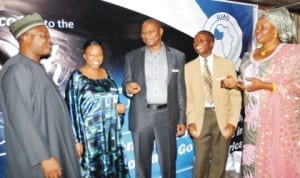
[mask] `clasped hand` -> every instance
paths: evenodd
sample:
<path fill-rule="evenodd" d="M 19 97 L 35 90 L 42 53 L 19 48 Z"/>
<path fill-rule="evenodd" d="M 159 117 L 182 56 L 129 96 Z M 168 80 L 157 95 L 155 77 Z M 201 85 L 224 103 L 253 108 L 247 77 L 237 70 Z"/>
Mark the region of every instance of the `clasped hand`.
<path fill-rule="evenodd" d="M 262 80 L 255 78 L 246 78 L 247 82 L 248 80 L 250 84 L 246 85 L 242 82 L 241 81 L 237 81 L 231 76 L 227 76 L 227 78 L 221 81 L 221 87 L 229 89 L 238 88 L 242 90 L 249 91 L 254 91 L 262 89 L 265 89 L 266 82 L 263 82 Z"/>

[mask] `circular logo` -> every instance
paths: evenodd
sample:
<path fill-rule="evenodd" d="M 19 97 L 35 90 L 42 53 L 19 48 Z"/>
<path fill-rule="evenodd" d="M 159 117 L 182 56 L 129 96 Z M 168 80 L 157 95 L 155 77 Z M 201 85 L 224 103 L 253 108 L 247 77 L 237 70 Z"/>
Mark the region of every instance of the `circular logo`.
<path fill-rule="evenodd" d="M 235 18 L 229 14 L 224 12 L 218 12 L 210 17 L 206 22 L 204 25 L 204 29 L 209 31 L 213 33 L 215 37 L 215 43 L 214 48 L 213 50 L 214 54 L 233 60 L 234 63 L 236 68 L 238 68 L 240 64 L 241 61 L 239 57 L 242 49 L 242 32 Z"/>

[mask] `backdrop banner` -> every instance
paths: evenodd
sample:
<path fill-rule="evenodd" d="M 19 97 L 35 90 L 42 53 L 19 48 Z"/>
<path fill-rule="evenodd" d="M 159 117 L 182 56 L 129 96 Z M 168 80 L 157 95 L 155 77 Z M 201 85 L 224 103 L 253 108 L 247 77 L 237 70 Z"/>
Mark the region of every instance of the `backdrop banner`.
<path fill-rule="evenodd" d="M 124 54 L 129 51 L 144 45 L 140 39 L 140 25 L 147 18 L 152 17 L 161 21 L 165 30 L 163 39 L 165 43 L 182 51 L 186 54 L 188 61 L 196 57 L 192 46 L 194 34 L 203 29 L 211 31 L 215 36 L 215 44 L 214 53 L 232 59 L 237 70 L 244 52 L 251 48 L 252 33 L 257 14 L 257 6 L 238 3 L 230 3 L 226 1 L 196 0 L 115 0 L 66 0 L 62 1 L 58 0 L 25 0 L 0 0 L 0 68 L 8 58 L 18 53 L 18 43 L 9 32 L 8 27 L 11 23 L 25 15 L 34 12 L 40 13 L 45 18 L 45 23 L 49 28 L 52 41 L 52 51 L 50 57 L 42 60 L 42 64 L 61 92 L 63 96 L 66 83 L 72 71 L 84 63 L 82 57 L 84 41 L 95 39 L 103 43 L 105 57 L 103 66 L 109 70 L 120 88 L 120 94 L 123 75 Z M 177 178 L 192 178 L 193 155 L 193 145 L 188 133 L 177 139 L 178 154 L 177 159 Z M 240 154 L 242 143 L 242 123 L 243 119 L 241 116 L 239 127 L 230 147 L 230 158 L 226 169 L 239 171 Z M 133 146 L 130 133 L 128 129 L 128 116 L 126 112 L 123 128 L 123 141 L 131 177 L 134 177 L 135 164 L 133 154 Z M 4 178 L 6 156 L 5 147 L 3 116 L 0 111 L 0 178 Z M 153 166 L 152 173 L 154 178 L 160 177 L 160 172 L 157 153 L 154 149 L 152 160 Z M 120 100 L 128 106 L 129 99 L 121 95 Z"/>

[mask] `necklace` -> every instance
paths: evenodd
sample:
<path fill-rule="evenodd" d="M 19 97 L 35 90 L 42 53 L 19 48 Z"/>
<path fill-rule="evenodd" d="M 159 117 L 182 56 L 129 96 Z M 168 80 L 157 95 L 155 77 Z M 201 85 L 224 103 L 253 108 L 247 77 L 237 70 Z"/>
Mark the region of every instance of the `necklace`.
<path fill-rule="evenodd" d="M 261 56 L 265 56 L 267 51 L 267 50 L 264 49 L 260 52 Z"/>
<path fill-rule="evenodd" d="M 265 45 L 260 48 L 260 52 L 259 52 L 262 57 L 263 55 L 263 57 L 269 54 L 273 53 L 273 52 L 277 47 L 280 43 L 281 42 L 275 42 L 271 45 Z"/>
<path fill-rule="evenodd" d="M 270 54 L 277 48 L 266 49 L 262 48 L 260 52 L 261 57 L 262 56 L 267 56 L 265 55 Z"/>

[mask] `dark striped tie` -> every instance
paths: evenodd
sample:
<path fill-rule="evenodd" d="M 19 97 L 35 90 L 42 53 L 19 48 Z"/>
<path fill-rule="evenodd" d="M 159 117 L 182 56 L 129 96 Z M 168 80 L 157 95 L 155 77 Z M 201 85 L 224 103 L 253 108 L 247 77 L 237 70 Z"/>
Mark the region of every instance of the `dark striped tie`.
<path fill-rule="evenodd" d="M 208 66 L 208 62 L 207 59 L 204 59 L 204 69 L 203 73 L 204 81 L 204 92 L 205 100 L 208 104 L 212 105 L 213 104 L 212 93 L 212 78 L 211 73 Z"/>

